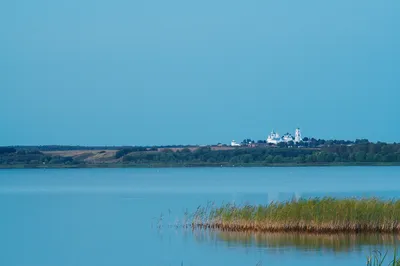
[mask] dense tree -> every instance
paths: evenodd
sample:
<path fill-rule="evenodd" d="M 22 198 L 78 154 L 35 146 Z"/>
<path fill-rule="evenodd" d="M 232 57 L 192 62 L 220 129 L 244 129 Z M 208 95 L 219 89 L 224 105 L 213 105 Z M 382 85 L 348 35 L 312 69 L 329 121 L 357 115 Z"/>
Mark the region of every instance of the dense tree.
<path fill-rule="evenodd" d="M 254 143 L 254 141 L 250 139 L 245 139 L 240 143 L 243 145 L 248 145 Z"/>
<path fill-rule="evenodd" d="M 366 153 L 364 151 L 360 151 L 356 153 L 355 156 L 355 161 L 358 162 L 364 162 L 366 158 Z"/>
<path fill-rule="evenodd" d="M 273 162 L 274 163 L 282 163 L 283 161 L 283 156 L 282 155 L 278 155 L 274 157 Z"/>
<path fill-rule="evenodd" d="M 116 152 L 115 158 L 116 157 L 118 159 L 130 153 L 135 152 L 143 151 L 147 151 L 147 148 L 143 147 L 132 147 L 128 148 L 124 148 Z"/>
<path fill-rule="evenodd" d="M 277 146 L 281 148 L 283 148 L 287 147 L 287 143 L 283 142 L 280 142 L 280 144 L 279 142 Z"/>
<path fill-rule="evenodd" d="M 15 153 L 16 151 L 16 149 L 11 147 L 0 147 L 0 154 L 2 154 Z"/>

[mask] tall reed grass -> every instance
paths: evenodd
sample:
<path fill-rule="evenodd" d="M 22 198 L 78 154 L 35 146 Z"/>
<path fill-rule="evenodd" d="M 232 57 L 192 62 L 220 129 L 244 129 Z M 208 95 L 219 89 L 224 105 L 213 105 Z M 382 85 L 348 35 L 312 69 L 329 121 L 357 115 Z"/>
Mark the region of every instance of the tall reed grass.
<path fill-rule="evenodd" d="M 366 199 L 338 199 L 326 197 L 322 198 L 301 199 L 284 202 L 274 202 L 270 204 L 257 206 L 249 205 L 238 206 L 233 204 L 227 204 L 219 207 L 207 206 L 204 208 L 199 208 L 194 215 L 192 226 L 199 228 L 212 228 L 231 231 L 257 231 L 280 232 L 288 231 L 324 233 L 347 232 L 400 232 L 400 200 L 381 200 L 376 198 Z"/>
<path fill-rule="evenodd" d="M 389 258 L 387 256 L 388 252 L 382 253 L 379 251 L 374 251 L 370 254 L 372 255 L 367 256 L 367 261 L 366 265 L 369 266 L 381 266 L 385 265 L 390 266 L 400 266 L 400 260 L 397 254 L 396 248 L 394 252 L 394 253 L 389 262 L 388 263 Z"/>

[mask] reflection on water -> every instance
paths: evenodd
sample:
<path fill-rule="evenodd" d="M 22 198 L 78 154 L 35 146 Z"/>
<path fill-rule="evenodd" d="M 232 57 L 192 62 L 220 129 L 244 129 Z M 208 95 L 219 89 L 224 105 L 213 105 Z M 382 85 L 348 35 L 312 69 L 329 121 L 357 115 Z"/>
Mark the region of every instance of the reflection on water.
<path fill-rule="evenodd" d="M 292 248 L 304 251 L 318 251 L 322 250 L 336 252 L 348 252 L 360 250 L 364 247 L 374 248 L 381 248 L 385 249 L 400 244 L 400 234 L 315 234 L 293 233 L 260 233 L 238 232 L 230 232 L 207 230 L 195 230 L 193 232 L 196 240 L 200 242 L 217 242 L 224 243 L 229 246 L 255 247 L 260 248 L 287 249 Z"/>
<path fill-rule="evenodd" d="M 70 266 L 115 265 L 122 266 L 141 265 L 244 266 L 254 266 L 261 260 L 262 265 L 299 266 L 334 265 L 347 266 L 362 265 L 370 249 L 391 250 L 390 246 L 399 240 L 393 236 L 341 236 L 325 236 L 272 234 L 268 235 L 202 231 L 193 231 L 189 228 L 178 228 L 174 225 L 185 223 L 186 212 L 193 213 L 199 205 L 204 206 L 211 200 L 216 206 L 230 202 L 256 204 L 267 204 L 271 201 L 289 200 L 294 197 L 366 197 L 370 196 L 390 198 L 400 196 L 400 167 L 384 167 L 238 168 L 105 169 L 0 170 L 0 266 Z M 387 244 L 387 249 L 378 247 Z M 22 219 L 22 214 L 30 219 Z"/>

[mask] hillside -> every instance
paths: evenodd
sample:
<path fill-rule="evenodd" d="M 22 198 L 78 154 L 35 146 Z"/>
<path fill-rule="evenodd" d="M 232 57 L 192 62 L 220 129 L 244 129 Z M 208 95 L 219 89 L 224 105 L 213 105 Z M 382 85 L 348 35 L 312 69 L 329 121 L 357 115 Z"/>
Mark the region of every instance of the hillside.
<path fill-rule="evenodd" d="M 52 150 L 47 147 L 0 147 L 0 168 L 9 168 L 52 167 L 56 168 L 73 167 L 182 167 L 205 166 L 286 166 L 351 165 L 400 165 L 400 144 L 372 143 L 358 143 L 349 145 L 337 144 L 327 144 L 316 147 L 306 147 L 302 146 L 292 147 L 262 146 L 231 147 L 227 146 L 209 146 L 205 147 L 195 146 L 143 147 L 118 147 L 101 149 L 97 147 L 82 147 L 78 149 L 72 148 L 63 150 L 59 148 Z"/>

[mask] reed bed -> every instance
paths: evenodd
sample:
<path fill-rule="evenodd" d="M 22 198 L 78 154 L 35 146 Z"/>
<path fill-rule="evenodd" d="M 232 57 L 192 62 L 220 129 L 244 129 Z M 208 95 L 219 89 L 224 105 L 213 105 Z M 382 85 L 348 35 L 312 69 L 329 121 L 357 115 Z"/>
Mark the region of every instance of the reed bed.
<path fill-rule="evenodd" d="M 365 199 L 348 198 L 344 199 L 326 198 L 320 198 L 302 199 L 283 202 L 274 202 L 270 204 L 257 206 L 228 204 L 218 207 L 208 205 L 204 208 L 199 207 L 193 217 L 192 227 L 197 228 L 208 228 L 226 231 L 246 231 L 269 232 L 299 232 L 322 233 L 333 233 L 346 232 L 359 233 L 364 232 L 387 233 L 400 232 L 400 200 L 383 200 L 375 198 Z"/>

